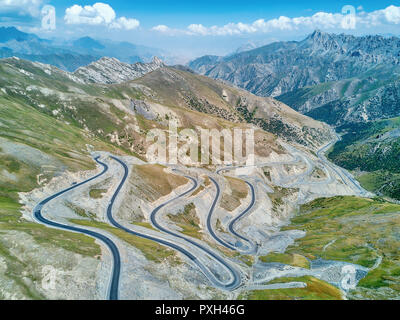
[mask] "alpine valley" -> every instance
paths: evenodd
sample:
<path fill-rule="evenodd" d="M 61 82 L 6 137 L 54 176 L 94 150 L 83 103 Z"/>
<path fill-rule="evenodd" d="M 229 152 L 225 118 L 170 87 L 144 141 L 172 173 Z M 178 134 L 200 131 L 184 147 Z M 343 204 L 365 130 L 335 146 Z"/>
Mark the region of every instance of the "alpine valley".
<path fill-rule="evenodd" d="M 364 187 L 378 194 L 400 200 L 398 173 L 400 168 L 397 164 L 399 158 L 398 119 L 400 115 L 399 101 L 400 97 L 399 83 L 400 77 L 400 39 L 396 37 L 372 36 L 357 37 L 343 34 L 337 35 L 316 30 L 304 40 L 297 42 L 280 42 L 225 57 L 205 56 L 190 62 L 189 66 L 201 74 L 228 81 L 235 85 L 261 96 L 272 96 L 303 114 L 327 123 L 334 127 L 344 139 L 329 152 L 328 157 L 337 164 L 347 169 L 352 170 Z"/>
<path fill-rule="evenodd" d="M 315 32 L 300 42 L 280 42 L 225 57 L 207 56 L 194 60 L 187 66 L 175 65 L 170 55 L 156 49 L 83 37 L 72 44 L 57 44 L 14 29 L 0 29 L 3 56 L 0 65 L 0 299 L 155 299 L 284 300 L 400 299 L 400 205 L 393 199 L 400 199 L 400 136 L 399 79 L 400 39 L 377 36 L 356 37 Z M 217 150 L 198 145 L 199 157 L 209 150 L 211 159 L 221 153 L 224 161 L 206 164 L 151 162 L 148 155 L 155 142 L 148 138 L 151 131 L 171 135 L 171 122 L 177 125 L 176 149 L 184 159 L 187 128 L 198 134 L 205 130 L 228 133 L 238 129 L 254 133 L 254 153 L 240 160 L 229 162 L 229 151 L 222 142 Z M 185 309 L 166 309 L 159 313 L 188 314 Z"/>

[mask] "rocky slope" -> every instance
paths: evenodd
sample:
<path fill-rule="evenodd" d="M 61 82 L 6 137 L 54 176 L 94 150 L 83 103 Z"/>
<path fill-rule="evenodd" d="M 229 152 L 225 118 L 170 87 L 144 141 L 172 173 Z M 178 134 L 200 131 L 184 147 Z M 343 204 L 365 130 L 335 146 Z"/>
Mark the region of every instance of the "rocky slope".
<path fill-rule="evenodd" d="M 111 84 L 120 83 L 136 79 L 152 71 L 164 66 L 164 64 L 158 57 L 154 57 L 151 63 L 140 63 L 130 64 L 124 63 L 115 58 L 104 57 L 97 61 L 92 63 L 85 67 L 81 67 L 74 72 L 74 75 L 82 79 L 86 83 L 94 83 Z"/>
<path fill-rule="evenodd" d="M 400 112 L 396 105 L 396 99 L 398 95 L 398 83 L 400 71 L 400 39 L 395 37 L 387 38 L 380 36 L 372 36 L 358 37 L 343 34 L 339 35 L 324 33 L 320 31 L 316 31 L 301 42 L 279 42 L 249 51 L 226 57 L 206 56 L 193 61 L 188 65 L 195 71 L 214 78 L 223 79 L 261 96 L 272 96 L 301 112 L 334 125 L 346 123 L 373 120 L 388 117 L 398 116 Z"/>
<path fill-rule="evenodd" d="M 358 122 L 365 122 L 396 117 L 399 115 L 398 102 L 400 97 L 399 84 L 399 71 L 397 67 L 390 66 L 380 66 L 354 78 L 335 82 L 326 83 L 312 87 L 307 87 L 279 96 L 278 99 L 292 106 L 297 110 L 316 119 L 323 121 L 335 126 Z"/>
<path fill-rule="evenodd" d="M 332 131 L 328 126 L 304 116 L 298 113 L 284 104 L 272 98 L 258 97 L 240 89 L 229 86 L 221 82 L 205 77 L 171 68 L 161 68 L 140 78 L 134 81 L 131 85 L 127 84 L 118 87 L 121 92 L 133 84 L 145 86 L 151 94 L 146 94 L 146 101 L 166 105 L 172 105 L 198 112 L 205 113 L 226 120 L 237 123 L 250 123 L 287 141 L 298 143 L 310 147 L 317 147 L 332 138 Z"/>

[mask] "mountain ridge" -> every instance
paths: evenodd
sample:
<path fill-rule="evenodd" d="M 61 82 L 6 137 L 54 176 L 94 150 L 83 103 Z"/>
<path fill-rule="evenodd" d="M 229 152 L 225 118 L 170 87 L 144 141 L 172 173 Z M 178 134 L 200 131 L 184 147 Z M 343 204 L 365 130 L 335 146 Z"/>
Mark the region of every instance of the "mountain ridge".
<path fill-rule="evenodd" d="M 44 41 L 46 40 L 41 39 L 37 36 L 36 35 L 23 32 L 14 27 L 0 27 L 0 43 L 5 43 L 11 40 L 15 40 L 19 42 L 24 41 L 31 40 L 35 40 Z"/>
<path fill-rule="evenodd" d="M 120 42 L 108 40 L 100 40 L 87 36 L 72 40 L 53 39 L 51 40 L 43 39 L 32 33 L 26 33 L 20 31 L 14 27 L 0 27 L 0 58 L 7 58 L 15 56 L 26 60 L 35 61 L 47 64 L 51 64 L 66 71 L 73 72 L 77 69 L 96 61 L 105 56 L 112 56 L 126 63 L 146 62 L 150 62 L 154 56 L 158 56 L 168 62 L 173 63 L 178 59 L 162 49 L 148 47 L 127 42 Z"/>
<path fill-rule="evenodd" d="M 317 30 L 301 41 L 277 42 L 256 49 L 225 57 L 204 56 L 189 63 L 189 67 L 199 73 L 217 79 L 225 80 L 260 96 L 272 96 L 301 112 L 321 121 L 325 121 L 332 125 L 341 125 L 348 122 L 354 122 L 374 120 L 386 117 L 394 117 L 400 115 L 400 111 L 391 107 L 392 112 L 386 112 L 384 106 L 380 101 L 393 100 L 393 96 L 398 95 L 392 90 L 387 90 L 388 86 L 396 88 L 400 73 L 400 39 L 396 37 L 386 38 L 378 35 L 358 37 L 351 35 L 325 33 Z"/>
<path fill-rule="evenodd" d="M 59 78 L 64 84 L 71 82 L 70 87 L 78 87 L 72 92 L 79 92 L 87 89 L 81 85 L 88 85 L 101 91 L 108 87 L 114 96 L 126 102 L 131 109 L 132 105 L 140 105 L 140 109 L 148 109 L 145 115 L 154 114 L 150 119 L 163 117 L 156 111 L 150 109 L 152 104 L 183 108 L 183 110 L 196 112 L 235 123 L 252 124 L 257 126 L 284 139 L 316 149 L 333 138 L 333 133 L 328 126 L 298 113 L 294 110 L 272 98 L 257 97 L 241 89 L 232 87 L 212 79 L 170 67 L 165 66 L 160 59 L 155 58 L 152 64 L 142 64 L 128 65 L 121 63 L 116 59 L 106 58 L 100 59 L 97 65 L 104 67 L 106 65 L 112 69 L 102 68 L 96 70 L 95 77 L 87 77 L 87 72 L 68 73 L 50 65 L 29 62 L 15 58 L 0 60 L 0 64 L 9 64 L 17 66 L 17 70 L 27 70 L 21 74 L 26 77 L 33 75 L 33 82 L 38 77 L 33 74 L 41 72 L 39 79 L 49 85 L 48 79 Z M 120 75 L 115 78 L 108 78 L 109 73 L 115 76 L 112 68 L 116 63 L 117 68 L 122 67 L 128 68 L 124 82 Z M 31 96 L 35 91 L 48 92 L 51 87 L 47 89 L 38 89 L 36 84 L 32 92 L 28 90 L 26 95 Z M 127 100 L 127 96 L 132 96 L 132 90 L 136 92 L 131 100 Z M 64 101 L 57 103 L 63 105 Z M 37 100 L 37 105 L 42 104 Z M 92 71 L 93 65 L 89 66 Z M 135 72 L 131 72 L 133 67 Z M 5 89 L 9 86 L 5 84 Z"/>
<path fill-rule="evenodd" d="M 92 83 L 113 84 L 120 83 L 136 79 L 165 65 L 158 57 L 153 57 L 153 60 L 149 63 L 144 63 L 138 62 L 134 64 L 130 64 L 124 63 L 115 58 L 104 57 L 86 66 L 78 68 L 74 73 L 74 75 L 80 78 L 87 83 Z"/>

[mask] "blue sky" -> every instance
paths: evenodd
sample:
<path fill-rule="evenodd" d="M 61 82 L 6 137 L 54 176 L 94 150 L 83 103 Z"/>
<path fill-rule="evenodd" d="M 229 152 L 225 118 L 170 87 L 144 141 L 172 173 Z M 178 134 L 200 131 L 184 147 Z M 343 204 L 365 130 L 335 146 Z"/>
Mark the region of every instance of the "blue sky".
<path fill-rule="evenodd" d="M 95 1 L 36 0 L 0 0 L 0 24 L 17 26 L 22 30 L 36 33 L 43 37 L 52 38 L 76 38 L 87 35 L 97 38 L 105 38 L 128 41 L 144 45 L 163 48 L 181 55 L 194 56 L 206 53 L 219 54 L 226 54 L 248 42 L 263 44 L 279 40 L 299 40 L 316 28 L 331 32 L 341 32 L 357 34 L 372 34 L 376 33 L 400 35 L 400 1 L 356 1 L 350 0 L 325 2 L 312 0 L 304 1 L 233 0 L 173 1 L 159 0 L 141 1 L 103 0 L 100 4 Z M 57 27 L 55 30 L 43 30 L 41 10 L 46 5 L 55 6 Z M 346 16 L 341 9 L 346 5 L 351 5 L 354 10 L 355 26 Z M 345 11 L 349 14 L 353 11 Z"/>
<path fill-rule="evenodd" d="M 263 18 L 271 19 L 284 15 L 294 17 L 304 15 L 308 15 L 313 12 L 323 11 L 328 12 L 340 12 L 341 8 L 345 5 L 351 4 L 355 7 L 362 6 L 367 11 L 371 11 L 384 8 L 392 4 L 397 4 L 393 1 L 373 1 L 369 0 L 357 1 L 348 0 L 324 1 L 310 0 L 306 1 L 292 0 L 288 1 L 252 0 L 204 0 L 200 1 L 178 0 L 173 1 L 163 0 L 139 1 L 115 0 L 103 2 L 110 4 L 117 13 L 122 16 L 133 17 L 139 19 L 144 26 L 151 27 L 158 24 L 169 24 L 175 27 L 183 27 L 192 23 L 200 23 L 207 25 L 221 24 L 236 21 L 248 22 Z M 58 0 L 49 2 L 58 9 L 59 15 L 63 14 L 66 8 L 73 4 L 86 5 L 92 5 L 97 1 L 76 1 Z"/>

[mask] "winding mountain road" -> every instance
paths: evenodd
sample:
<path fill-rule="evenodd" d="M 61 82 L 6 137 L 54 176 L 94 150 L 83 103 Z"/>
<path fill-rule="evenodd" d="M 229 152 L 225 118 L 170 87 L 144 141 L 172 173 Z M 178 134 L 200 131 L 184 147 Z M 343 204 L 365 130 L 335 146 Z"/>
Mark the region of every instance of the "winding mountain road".
<path fill-rule="evenodd" d="M 219 200 L 221 191 L 220 192 L 220 187 L 218 183 L 215 179 L 210 176 L 209 177 L 209 178 L 213 183 L 216 189 L 216 195 L 213 202 L 208 215 L 207 218 L 207 228 L 212 237 L 219 243 L 223 246 L 231 250 L 235 251 L 238 249 L 237 248 L 228 243 L 219 237 L 218 236 L 213 229 L 212 224 L 212 217 L 215 210 L 217 204 Z"/>
<path fill-rule="evenodd" d="M 150 219 L 154 226 L 161 231 L 168 234 L 181 239 L 202 250 L 212 257 L 228 270 L 231 276 L 231 280 L 227 283 L 223 283 L 216 278 L 203 264 L 196 256 L 187 250 L 172 242 L 134 231 L 120 224 L 113 218 L 111 205 L 107 211 L 107 217 L 112 225 L 130 234 L 150 240 L 171 248 L 183 254 L 196 264 L 199 268 L 212 283 L 218 287 L 225 290 L 231 291 L 237 288 L 241 285 L 241 277 L 240 273 L 212 251 L 205 247 L 190 239 L 166 229 L 159 224 L 156 219 L 156 214 L 164 207 L 170 203 L 189 194 L 197 188 L 198 184 L 194 178 L 186 177 L 194 183 L 192 187 L 187 191 L 180 195 L 160 205 L 151 212 Z M 124 168 L 124 175 L 112 199 L 111 203 L 113 203 L 127 179 L 129 172 L 128 166 L 124 162 L 117 158 L 112 156 L 111 158 L 119 163 Z"/>
<path fill-rule="evenodd" d="M 232 291 L 239 287 L 242 281 L 240 273 L 217 254 L 205 246 L 179 233 L 174 232 L 163 227 L 157 220 L 157 213 L 172 202 L 184 197 L 196 190 L 198 186 L 198 182 L 195 178 L 185 175 L 186 178 L 193 182 L 193 186 L 190 189 L 158 206 L 151 212 L 150 217 L 151 222 L 155 228 L 164 233 L 181 240 L 199 249 L 209 256 L 226 269 L 231 276 L 228 282 L 224 282 L 217 278 L 193 253 L 174 242 L 132 230 L 122 225 L 116 221 L 113 215 L 113 206 L 127 179 L 129 174 L 128 166 L 121 160 L 116 157 L 109 157 L 119 163 L 124 168 L 124 174 L 107 207 L 107 218 L 111 225 L 133 235 L 147 239 L 173 249 L 181 253 L 190 259 L 215 286 L 225 290 Z M 103 234 L 91 230 L 64 224 L 49 220 L 43 216 L 42 211 L 45 205 L 51 201 L 104 175 L 109 169 L 108 165 L 100 160 L 100 156 L 93 159 L 104 168 L 102 172 L 86 180 L 71 186 L 41 201 L 33 210 L 33 215 L 36 221 L 50 227 L 83 234 L 87 235 L 103 242 L 111 252 L 113 259 L 113 266 L 108 293 L 108 299 L 117 301 L 119 293 L 119 282 L 121 270 L 121 259 L 119 251 L 115 244 L 110 238 Z M 255 189 L 253 185 L 248 181 L 244 180 L 251 192 L 251 200 L 249 206 L 232 220 L 228 226 L 228 231 L 234 236 L 250 245 L 251 252 L 257 251 L 257 247 L 248 239 L 235 230 L 235 225 L 252 210 L 256 202 Z M 209 177 L 216 189 L 216 194 L 207 217 L 207 229 L 216 242 L 231 250 L 237 251 L 241 251 L 238 247 L 233 245 L 222 239 L 215 233 L 212 225 L 213 215 L 221 195 L 221 189 L 217 181 L 209 175 Z M 347 185 L 349 180 L 361 193 L 365 192 L 355 181 L 344 172 L 335 168 L 335 166 L 331 165 L 324 155 L 326 151 L 335 141 L 332 142 L 321 148 L 317 153 L 318 158 L 329 168 L 335 172 L 343 181 Z M 231 170 L 244 167 L 235 167 L 231 166 L 217 170 L 218 174 L 225 170 Z M 281 165 L 282 163 L 258 164 L 251 167 L 258 167 L 267 165 Z M 296 155 L 296 159 L 287 163 L 294 163 L 300 161 L 300 157 Z"/>
<path fill-rule="evenodd" d="M 99 157 L 95 157 L 95 161 L 103 166 L 103 171 L 95 176 L 80 183 L 76 184 L 57 193 L 41 201 L 34 209 L 33 213 L 36 220 L 40 223 L 50 227 L 70 231 L 87 235 L 99 240 L 103 242 L 108 247 L 112 254 L 113 258 L 113 267 L 110 284 L 108 295 L 108 300 L 118 300 L 119 283 L 121 264 L 121 260 L 119 251 L 117 247 L 111 239 L 97 232 L 77 227 L 66 225 L 49 220 L 42 215 L 42 208 L 51 201 L 70 191 L 90 182 L 100 177 L 108 171 L 108 166 L 99 161 Z"/>
<path fill-rule="evenodd" d="M 362 188 L 356 180 L 345 170 L 332 164 L 325 156 L 326 151 L 335 143 L 341 139 L 337 134 L 337 138 L 333 140 L 326 145 L 322 147 L 318 150 L 316 154 L 319 159 L 322 163 L 327 174 L 328 174 L 328 178 L 324 181 L 316 182 L 305 181 L 304 177 L 309 176 L 314 168 L 309 162 L 306 158 L 302 157 L 297 154 L 294 160 L 289 161 L 277 162 L 262 163 L 249 166 L 237 166 L 225 167 L 217 170 L 217 174 L 225 170 L 230 170 L 244 168 L 256 168 L 274 166 L 289 165 L 293 165 L 302 161 L 306 163 L 308 169 L 303 173 L 290 178 L 292 180 L 296 179 L 298 181 L 296 182 L 285 186 L 290 187 L 295 187 L 301 184 L 314 185 L 321 185 L 328 184 L 334 181 L 333 177 L 329 173 L 329 169 L 335 173 L 342 181 L 344 184 L 353 189 L 350 185 L 348 181 L 356 188 L 361 195 L 366 195 L 369 193 Z M 298 150 L 291 146 L 289 152 L 292 148 L 291 153 L 296 153 Z M 289 146 L 285 147 L 289 149 Z"/>
<path fill-rule="evenodd" d="M 303 158 L 300 154 L 296 154 L 295 160 L 284 162 L 273 162 L 260 164 L 256 164 L 251 166 L 231 166 L 220 168 L 215 172 L 220 175 L 222 171 L 231 171 L 239 168 L 254 167 L 254 168 L 268 166 L 273 166 L 285 164 L 293 164 L 298 163 L 302 160 L 306 163 L 307 168 L 306 172 L 296 176 L 297 182 L 292 184 L 294 186 L 298 185 L 299 183 L 304 184 L 317 185 L 328 184 L 335 180 L 333 178 L 330 174 L 328 168 L 335 172 L 346 185 L 349 185 L 343 176 L 344 174 L 351 183 L 359 190 L 362 195 L 365 191 L 354 181 L 354 179 L 343 171 L 337 169 L 329 163 L 324 154 L 328 148 L 334 144 L 337 140 L 334 140 L 320 149 L 317 153 L 318 157 L 323 164 L 328 177 L 326 181 L 316 182 L 308 182 L 304 180 L 304 177 L 309 176 L 314 168 L 314 166 L 305 158 Z M 252 209 L 255 203 L 255 195 L 254 186 L 249 182 L 244 180 L 251 190 L 252 195 L 252 199 L 249 207 L 232 220 L 228 226 L 228 230 L 231 234 L 253 246 L 253 251 L 257 249 L 255 245 L 248 239 L 236 232 L 234 226 L 238 222 Z M 220 193 L 220 188 L 218 182 L 210 177 L 211 180 L 214 184 L 217 190 L 215 199 L 207 219 L 207 226 L 210 233 L 217 242 L 232 250 L 239 250 L 218 237 L 212 228 L 212 214 L 218 201 Z M 297 151 L 293 147 L 293 151 Z"/>
<path fill-rule="evenodd" d="M 246 252 L 247 254 L 256 253 L 257 249 L 257 245 L 253 244 L 251 240 L 241 235 L 237 232 L 235 230 L 235 225 L 251 211 L 255 204 L 256 200 L 255 193 L 255 189 L 253 185 L 249 182 L 244 180 L 244 181 L 248 186 L 251 191 L 251 201 L 248 207 L 231 221 L 228 226 L 228 228 L 229 232 L 244 241 L 247 242 L 250 246 L 249 250 Z"/>
<path fill-rule="evenodd" d="M 233 235 L 242 240 L 246 242 L 250 245 L 249 250 L 242 253 L 251 254 L 258 252 L 257 251 L 257 245 L 252 242 L 251 240 L 246 238 L 240 234 L 235 230 L 235 225 L 247 215 L 253 208 L 256 202 L 256 194 L 254 186 L 249 182 L 245 180 L 243 180 L 247 185 L 248 186 L 251 193 L 251 200 L 249 206 L 242 212 L 232 219 L 228 226 L 228 231 Z M 217 174 L 221 174 L 222 171 L 228 171 L 236 169 L 236 167 L 227 167 L 217 170 Z M 218 184 L 215 180 L 214 184 Z M 216 201 L 218 201 L 218 197 L 216 197 Z M 236 251 L 239 248 L 235 248 Z"/>
<path fill-rule="evenodd" d="M 328 167 L 336 173 L 341 179 L 344 184 L 350 187 L 343 175 L 349 180 L 360 193 L 362 195 L 364 195 L 368 193 L 357 183 L 353 177 L 340 167 L 337 168 L 336 166 L 330 163 L 329 162 L 326 157 L 325 154 L 328 149 L 337 142 L 341 139 L 337 134 L 337 139 L 336 139 L 332 141 L 328 144 L 320 149 L 317 153 L 318 158 Z"/>

